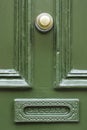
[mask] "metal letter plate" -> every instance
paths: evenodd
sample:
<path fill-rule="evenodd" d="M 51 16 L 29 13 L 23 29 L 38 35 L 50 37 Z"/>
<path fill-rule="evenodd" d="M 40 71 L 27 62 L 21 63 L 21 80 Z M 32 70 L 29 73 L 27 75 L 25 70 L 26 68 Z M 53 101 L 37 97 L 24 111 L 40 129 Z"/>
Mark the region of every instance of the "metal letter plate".
<path fill-rule="evenodd" d="M 77 99 L 15 99 L 14 102 L 15 119 L 15 122 L 78 122 L 79 120 L 79 100 Z"/>

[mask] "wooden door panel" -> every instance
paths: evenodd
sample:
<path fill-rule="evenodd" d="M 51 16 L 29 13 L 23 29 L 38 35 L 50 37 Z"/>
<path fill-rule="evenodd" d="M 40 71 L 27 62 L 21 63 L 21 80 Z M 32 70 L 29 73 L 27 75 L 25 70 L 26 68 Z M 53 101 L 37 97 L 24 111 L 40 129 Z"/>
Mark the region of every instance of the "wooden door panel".
<path fill-rule="evenodd" d="M 0 6 L 1 4 L 0 9 L 0 46 L 1 44 L 0 51 L 0 69 L 8 69 L 13 68 L 13 54 L 14 38 L 14 25 L 13 27 L 14 21 L 14 2 L 10 0 L 9 1 L 9 2 L 5 0 L 1 1 L 0 2 Z"/>
<path fill-rule="evenodd" d="M 27 88 L 31 87 L 31 56 L 30 37 L 30 27 L 28 19 L 30 16 L 30 14 L 28 18 L 28 14 L 27 12 L 29 11 L 27 7 L 28 6 L 27 3 L 29 2 L 14 0 L 16 1 L 7 0 L 9 1 L 3 0 L 3 2 L 1 1 L 0 15 L 1 19 L 0 24 L 1 29 L 0 30 L 0 45 L 1 43 L 0 52 L 0 88 Z M 29 54 L 29 58 L 28 56 Z M 29 8 L 30 10 L 30 7 Z"/>
<path fill-rule="evenodd" d="M 87 21 L 86 14 L 86 1 L 84 0 L 83 2 L 80 0 L 72 0 L 74 1 L 68 0 L 64 1 L 62 0 L 60 4 L 60 8 L 62 5 L 62 10 L 60 10 L 60 15 L 57 16 L 57 22 L 59 18 L 60 19 L 59 24 L 57 24 L 58 29 L 59 27 L 59 32 L 57 36 L 57 43 L 56 60 L 56 81 L 55 86 L 58 88 L 87 88 L 87 67 L 86 54 L 87 56 L 86 45 L 87 38 L 86 36 L 87 32 L 86 21 Z"/>

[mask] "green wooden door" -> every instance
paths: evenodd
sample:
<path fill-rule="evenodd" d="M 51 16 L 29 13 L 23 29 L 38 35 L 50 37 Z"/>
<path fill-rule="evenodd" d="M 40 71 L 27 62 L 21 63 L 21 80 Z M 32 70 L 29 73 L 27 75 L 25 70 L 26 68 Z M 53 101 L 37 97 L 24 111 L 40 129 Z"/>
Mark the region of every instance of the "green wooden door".
<path fill-rule="evenodd" d="M 44 130 L 55 130 L 59 129 L 62 130 L 82 130 L 86 129 L 87 125 L 86 121 L 87 119 L 87 56 L 87 0 L 25 0 L 0 0 L 0 129 L 5 130 L 33 130 L 37 129 Z M 43 32 L 36 27 L 35 26 L 35 21 L 37 16 L 42 13 L 47 13 L 51 15 L 53 19 L 53 26 L 51 30 L 47 32 Z M 45 24 L 46 24 L 46 21 L 42 20 Z"/>

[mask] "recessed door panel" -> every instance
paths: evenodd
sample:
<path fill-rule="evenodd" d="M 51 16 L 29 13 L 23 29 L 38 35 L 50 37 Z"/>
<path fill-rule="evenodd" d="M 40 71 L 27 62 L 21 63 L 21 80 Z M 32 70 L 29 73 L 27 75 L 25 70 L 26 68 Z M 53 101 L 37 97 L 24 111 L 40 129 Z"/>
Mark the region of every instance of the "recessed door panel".
<path fill-rule="evenodd" d="M 57 16 L 57 20 L 60 18 L 59 24 L 56 25 L 59 27 L 59 32 L 57 36 L 57 44 L 56 59 L 56 83 L 57 88 L 87 88 L 87 71 L 86 52 L 86 42 L 87 40 L 86 35 L 87 31 L 86 22 L 87 18 L 86 17 L 86 0 L 83 1 L 83 2 L 80 0 L 72 0 L 74 1 L 69 0 L 63 1 L 61 0 L 60 5 L 61 6 L 63 7 L 61 11 L 60 9 L 60 17 Z M 58 39 L 58 36 L 59 37 L 61 38 Z M 61 26 L 58 26 L 59 25 Z"/>
<path fill-rule="evenodd" d="M 8 69 L 13 68 L 13 61 L 15 60 L 13 60 L 14 40 L 14 1 L 10 0 L 7 1 L 5 0 L 1 1 L 0 2 L 0 46 L 1 44 L 0 49 L 0 69 Z"/>

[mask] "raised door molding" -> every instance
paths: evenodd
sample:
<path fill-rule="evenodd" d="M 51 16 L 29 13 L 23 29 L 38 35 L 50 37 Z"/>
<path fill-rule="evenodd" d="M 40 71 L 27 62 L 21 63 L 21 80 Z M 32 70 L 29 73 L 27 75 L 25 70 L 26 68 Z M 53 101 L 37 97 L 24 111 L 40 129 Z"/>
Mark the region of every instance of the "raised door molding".
<path fill-rule="evenodd" d="M 56 44 L 57 42 L 56 47 L 56 79 L 55 83 L 54 83 L 56 87 L 54 88 L 87 88 L 87 70 L 83 70 L 75 69 L 72 67 L 72 43 L 73 45 L 72 40 L 72 7 L 73 9 L 72 4 L 73 1 L 71 0 L 56 0 L 56 23 L 57 29 Z"/>
<path fill-rule="evenodd" d="M 14 10 L 14 53 L 13 51 L 14 55 L 14 68 L 12 69 L 0 69 L 0 88 L 27 88 L 31 87 L 31 48 L 30 31 L 30 25 L 31 21 L 30 23 L 31 17 L 31 0 L 15 0 L 14 3 L 14 8 L 13 6 Z"/>

